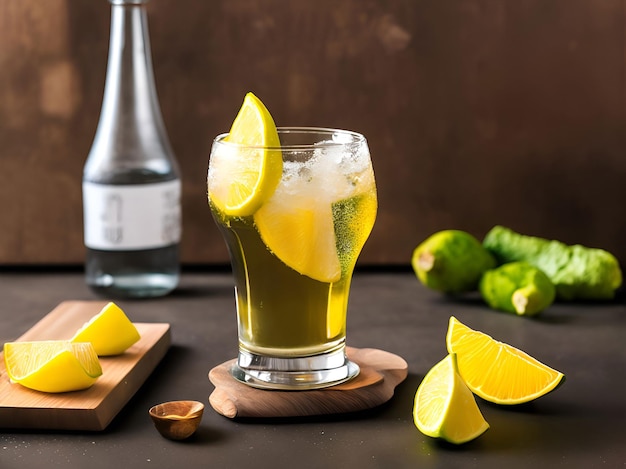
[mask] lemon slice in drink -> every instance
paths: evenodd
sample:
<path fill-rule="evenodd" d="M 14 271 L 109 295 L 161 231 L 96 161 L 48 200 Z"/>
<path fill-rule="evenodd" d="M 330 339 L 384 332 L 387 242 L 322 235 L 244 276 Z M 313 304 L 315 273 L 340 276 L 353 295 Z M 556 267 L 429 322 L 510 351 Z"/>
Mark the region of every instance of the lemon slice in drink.
<path fill-rule="evenodd" d="M 499 404 L 520 404 L 533 400 L 550 392 L 563 382 L 565 377 L 562 373 L 551 368 L 513 346 L 497 341 L 486 334 L 471 329 L 451 316 L 446 339 L 448 353 L 457 353 L 459 373 L 473 392 L 485 400 Z"/>
<path fill-rule="evenodd" d="M 460 444 L 473 440 L 486 431 L 490 427 L 482 415 L 472 393 L 458 373 L 456 358 L 455 354 L 449 354 L 426 374 L 416 393 L 413 414 L 415 424 L 419 430 L 427 436 L 443 439 L 451 443 Z"/>
<path fill-rule="evenodd" d="M 57 340 L 53 341 L 9 342 L 4 344 L 4 356 L 7 372 L 12 382 L 18 383 L 28 388 L 39 391 L 53 393 L 75 391 L 88 388 L 94 384 L 98 377 L 102 375 L 102 369 L 92 344 L 88 342 L 76 343 L 65 341 Z"/>
<path fill-rule="evenodd" d="M 274 121 L 264 104 L 253 93 L 248 93 L 245 97 L 244 101 L 225 141 L 234 145 L 221 145 L 219 151 L 212 152 L 208 183 L 209 199 L 225 216 L 243 217 L 251 215 L 271 196 L 279 182 L 282 174 L 282 156 L 279 148 L 280 142 Z"/>
<path fill-rule="evenodd" d="M 258 210 L 254 217 L 255 224 L 265 245 L 285 264 L 299 273 L 321 282 L 335 282 L 341 278 L 341 267 L 336 245 L 332 208 L 330 203 L 300 194 L 283 194 L 280 185 L 274 196 Z"/>
<path fill-rule="evenodd" d="M 140 339 L 140 335 L 135 326 L 126 315 L 115 303 L 109 302 L 98 314 L 93 317 L 84 326 L 79 329 L 71 340 L 73 342 L 88 342 L 92 343 L 98 356 L 109 356 L 121 354 Z"/>

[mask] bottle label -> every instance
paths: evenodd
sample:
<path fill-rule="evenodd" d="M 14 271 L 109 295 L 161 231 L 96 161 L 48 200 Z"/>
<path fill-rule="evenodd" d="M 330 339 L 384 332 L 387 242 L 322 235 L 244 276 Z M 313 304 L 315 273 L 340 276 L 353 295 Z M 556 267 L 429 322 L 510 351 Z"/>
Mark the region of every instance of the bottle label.
<path fill-rule="evenodd" d="M 92 249 L 107 250 L 138 250 L 165 247 L 179 242 L 181 234 L 181 210 L 180 206 L 181 182 L 176 180 L 152 184 L 122 185 L 107 185 L 83 181 L 84 233 L 85 246 Z"/>

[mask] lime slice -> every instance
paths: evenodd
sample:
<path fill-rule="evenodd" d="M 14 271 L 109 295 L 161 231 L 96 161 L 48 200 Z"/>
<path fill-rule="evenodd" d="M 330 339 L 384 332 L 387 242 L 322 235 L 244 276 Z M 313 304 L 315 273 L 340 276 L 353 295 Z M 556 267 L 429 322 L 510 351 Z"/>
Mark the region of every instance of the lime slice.
<path fill-rule="evenodd" d="M 4 344 L 4 356 L 7 372 L 12 382 L 18 383 L 28 388 L 39 391 L 53 393 L 67 392 L 85 389 L 93 385 L 102 372 L 101 366 L 92 344 L 88 342 L 78 343 L 73 343 L 69 341 L 34 341 L 30 342 L 9 342 Z"/>
<path fill-rule="evenodd" d="M 79 329 L 71 340 L 73 342 L 91 342 L 98 356 L 109 356 L 121 354 L 140 339 L 140 335 L 135 326 L 126 315 L 115 303 L 109 302 L 100 312 L 89 320 L 84 326 Z"/>
<path fill-rule="evenodd" d="M 217 209 L 227 216 L 245 217 L 251 215 L 272 195 L 282 176 L 282 155 L 279 149 L 280 143 L 277 131 L 272 117 L 263 103 L 253 93 L 248 93 L 237 116 L 225 141 L 228 143 L 218 146 L 214 145 L 209 171 L 208 184 L 209 199 Z"/>
<path fill-rule="evenodd" d="M 446 339 L 448 353 L 457 353 L 459 372 L 469 388 L 476 394 L 485 400 L 499 404 L 518 404 L 530 401 L 549 393 L 564 381 L 564 375 L 540 362 L 522 351 L 507 344 L 500 342 L 481 332 L 470 329 L 455 318 L 451 316 Z"/>
<path fill-rule="evenodd" d="M 466 385 L 458 372 L 455 354 L 449 354 L 428 372 L 419 386 L 416 393 L 413 414 L 415 424 L 419 430 L 427 436 L 443 439 L 451 443 L 460 444 L 473 440 L 486 431 L 490 427 L 484 419 L 470 390 Z"/>

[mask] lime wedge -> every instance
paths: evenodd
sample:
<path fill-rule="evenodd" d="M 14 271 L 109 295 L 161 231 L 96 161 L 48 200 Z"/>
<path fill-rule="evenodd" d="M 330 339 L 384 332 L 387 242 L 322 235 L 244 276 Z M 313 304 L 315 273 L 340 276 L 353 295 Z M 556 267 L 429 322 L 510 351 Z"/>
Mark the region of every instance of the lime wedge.
<path fill-rule="evenodd" d="M 461 444 L 475 439 L 490 427 L 483 417 L 471 392 L 464 382 L 458 372 L 455 354 L 449 354 L 426 374 L 416 393 L 413 414 L 415 424 L 420 431 L 427 436 L 443 439 L 454 444 Z"/>

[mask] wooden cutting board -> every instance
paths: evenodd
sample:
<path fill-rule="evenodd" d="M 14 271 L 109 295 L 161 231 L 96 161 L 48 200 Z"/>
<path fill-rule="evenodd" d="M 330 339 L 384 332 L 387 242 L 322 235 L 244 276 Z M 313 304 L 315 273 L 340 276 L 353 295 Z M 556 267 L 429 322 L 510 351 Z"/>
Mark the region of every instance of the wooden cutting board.
<path fill-rule="evenodd" d="M 123 354 L 115 357 L 100 357 L 103 374 L 91 388 L 80 391 L 56 394 L 37 392 L 10 382 L 5 368 L 3 356 L 0 352 L 0 428 L 14 428 L 100 431 L 106 427 L 136 392 L 166 353 L 170 344 L 170 325 L 163 323 L 134 323 L 142 337 Z M 107 301 L 67 301 L 62 303 L 16 340 L 28 341 L 37 340 L 70 339 L 81 326 L 102 309 Z M 132 320 L 132 315 L 127 313 Z"/>

